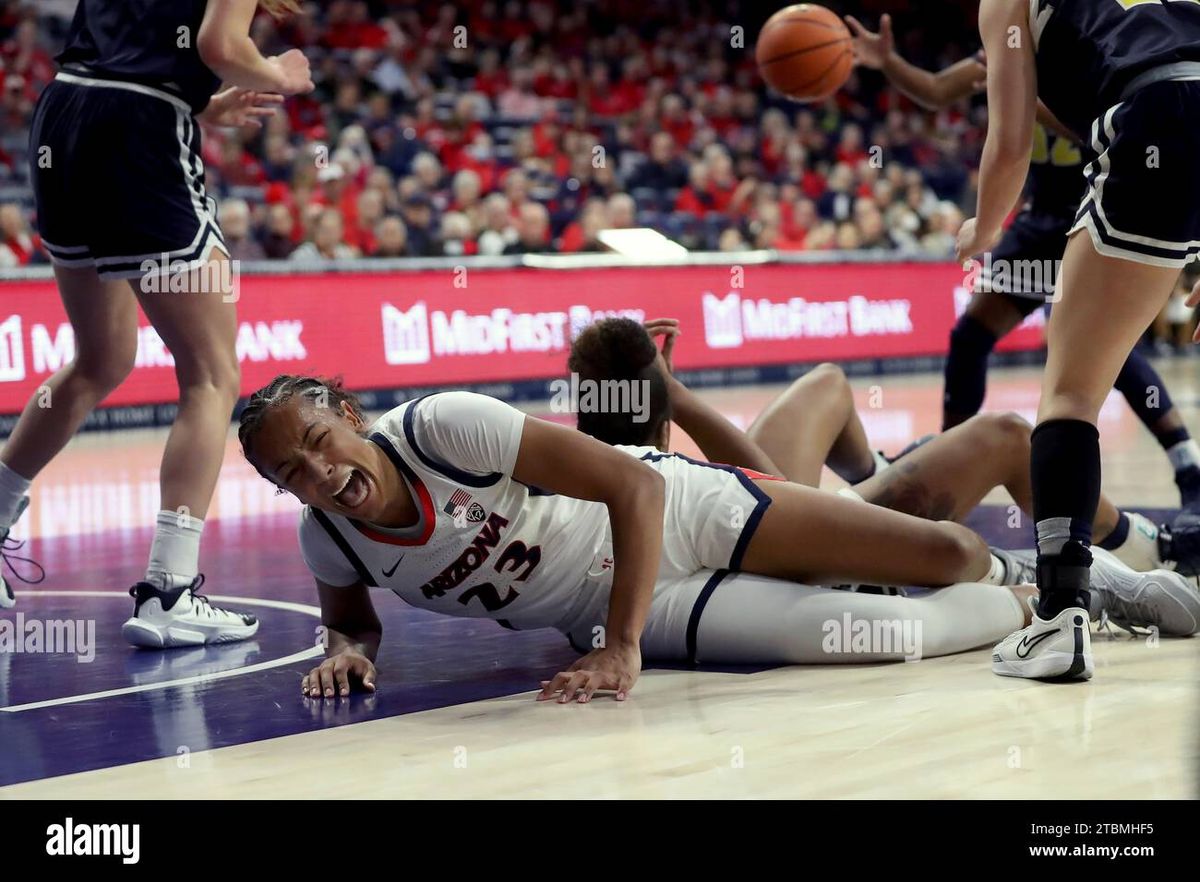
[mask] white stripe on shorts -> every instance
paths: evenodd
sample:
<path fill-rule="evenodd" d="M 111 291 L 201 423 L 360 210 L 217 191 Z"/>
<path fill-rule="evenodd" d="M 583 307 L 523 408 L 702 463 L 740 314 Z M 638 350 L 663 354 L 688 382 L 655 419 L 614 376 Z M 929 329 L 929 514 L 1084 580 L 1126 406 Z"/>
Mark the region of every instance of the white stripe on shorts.
<path fill-rule="evenodd" d="M 160 99 L 168 102 L 190 115 L 192 110 L 189 105 L 179 98 L 164 91 L 140 84 L 123 81 L 87 77 L 63 71 L 59 71 L 54 79 L 80 86 L 118 89 L 135 92 Z"/>

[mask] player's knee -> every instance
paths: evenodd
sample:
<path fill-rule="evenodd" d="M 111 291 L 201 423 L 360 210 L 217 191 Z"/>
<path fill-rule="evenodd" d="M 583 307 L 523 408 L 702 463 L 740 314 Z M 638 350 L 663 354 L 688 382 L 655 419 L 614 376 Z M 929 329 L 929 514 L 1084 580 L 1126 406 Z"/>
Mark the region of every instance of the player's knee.
<path fill-rule="evenodd" d="M 970 530 L 949 520 L 937 523 L 938 531 L 931 550 L 946 576 L 947 581 L 961 581 L 967 573 L 971 572 L 987 550 L 987 546 L 979 536 Z"/>
<path fill-rule="evenodd" d="M 1032 427 L 1023 417 L 1013 412 L 1001 412 L 976 415 L 967 424 L 978 437 L 979 443 L 988 449 L 1002 452 L 1007 451 L 1028 451 Z"/>
<path fill-rule="evenodd" d="M 827 362 L 819 364 L 807 373 L 804 378 L 807 383 L 818 386 L 830 396 L 839 396 L 852 400 L 852 391 L 848 380 L 842 368 L 834 363 Z"/>
<path fill-rule="evenodd" d="M 201 357 L 194 357 L 185 361 L 177 360 L 176 370 L 181 392 L 192 392 L 204 390 L 213 392 L 236 401 L 240 388 L 240 367 L 234 352 L 211 352 Z"/>
<path fill-rule="evenodd" d="M 89 347 L 81 348 L 75 360 L 74 369 L 75 375 L 93 389 L 98 398 L 103 398 L 122 384 L 132 371 L 136 360 L 136 337 L 129 343 L 121 343 L 105 347 L 101 350 L 94 350 Z"/>

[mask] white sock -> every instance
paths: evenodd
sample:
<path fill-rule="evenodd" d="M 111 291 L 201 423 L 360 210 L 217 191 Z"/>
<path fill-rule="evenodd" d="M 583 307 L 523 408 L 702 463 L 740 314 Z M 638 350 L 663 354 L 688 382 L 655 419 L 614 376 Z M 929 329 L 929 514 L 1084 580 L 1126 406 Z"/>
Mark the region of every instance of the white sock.
<path fill-rule="evenodd" d="M 1164 564 L 1159 554 L 1158 545 L 1158 529 L 1148 518 L 1136 512 L 1121 512 L 1129 521 L 1129 527 L 1125 540 L 1115 548 L 1108 549 L 1117 559 L 1136 572 L 1145 572 L 1156 569 L 1163 568 Z"/>
<path fill-rule="evenodd" d="M 1200 447 L 1194 439 L 1189 439 L 1178 442 L 1166 451 L 1168 457 L 1175 471 L 1180 471 L 1186 468 L 1200 466 Z"/>
<path fill-rule="evenodd" d="M 990 553 L 990 567 L 988 573 L 978 580 L 980 583 L 997 586 L 1003 585 L 1007 574 L 1007 567 L 1003 561 L 993 553 Z"/>
<path fill-rule="evenodd" d="M 175 511 L 163 510 L 156 516 L 156 527 L 145 579 L 163 590 L 169 591 L 184 587 L 194 580 L 198 572 L 199 547 L 204 521 Z"/>
<path fill-rule="evenodd" d="M 31 485 L 31 481 L 23 477 L 11 469 L 4 463 L 0 462 L 0 529 L 12 527 L 18 516 L 22 500 L 26 496 Z"/>

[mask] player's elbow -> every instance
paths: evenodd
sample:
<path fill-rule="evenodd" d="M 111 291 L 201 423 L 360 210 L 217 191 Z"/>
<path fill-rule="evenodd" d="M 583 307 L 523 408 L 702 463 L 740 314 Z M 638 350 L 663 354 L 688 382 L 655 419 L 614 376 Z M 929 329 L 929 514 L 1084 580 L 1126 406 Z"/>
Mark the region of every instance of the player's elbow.
<path fill-rule="evenodd" d="M 644 462 L 631 458 L 629 465 L 618 478 L 619 495 L 630 504 L 639 507 L 652 506 L 660 510 L 665 502 L 666 483 L 662 474 Z"/>
<path fill-rule="evenodd" d="M 202 28 L 198 34 L 196 48 L 201 60 L 211 69 L 217 72 L 228 64 L 236 56 L 238 40 L 236 36 L 218 28 Z"/>

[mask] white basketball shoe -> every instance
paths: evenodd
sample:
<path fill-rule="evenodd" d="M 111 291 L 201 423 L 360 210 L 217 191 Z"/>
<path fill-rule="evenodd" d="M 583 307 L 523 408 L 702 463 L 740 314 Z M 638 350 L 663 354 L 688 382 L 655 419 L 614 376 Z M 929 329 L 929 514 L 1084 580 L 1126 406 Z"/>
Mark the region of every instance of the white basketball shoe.
<path fill-rule="evenodd" d="M 139 582 L 129 590 L 135 601 L 134 615 L 122 625 L 122 636 L 132 645 L 148 648 L 164 648 L 234 642 L 247 639 L 257 633 L 259 622 L 255 616 L 213 607 L 205 597 L 197 593 L 205 578 L 201 574 L 187 586 L 167 592 L 148 582 Z"/>
<path fill-rule="evenodd" d="M 1134 633 L 1136 629 L 1153 630 L 1166 637 L 1190 636 L 1200 631 L 1200 593 L 1190 580 L 1172 571 L 1159 569 L 1144 573 L 1135 572 L 1110 552 L 1093 546 L 1089 581 L 1092 609 L 1087 612 L 1076 606 L 1065 610 L 1052 620 L 1043 620 L 1037 615 L 1036 599 L 1029 598 L 1034 613 L 1031 625 L 1012 634 L 993 649 L 993 672 L 1003 676 L 1055 679 L 1089 679 L 1093 672 L 1089 620 L 1111 623 Z"/>
<path fill-rule="evenodd" d="M 1158 568 L 1144 573 L 1134 572 L 1112 553 L 1094 547 L 1090 581 L 1092 596 L 1093 619 L 1103 618 L 1128 631 L 1153 630 L 1166 637 L 1181 637 L 1190 636 L 1200 631 L 1200 593 L 1191 580 L 1173 571 Z"/>
<path fill-rule="evenodd" d="M 1035 679 L 1088 679 L 1093 675 L 1094 666 L 1091 649 L 1089 618 L 1087 611 L 1079 607 L 1066 608 L 1051 620 L 1044 620 L 1038 615 L 1036 598 L 1030 596 L 1029 604 L 1033 612 L 1032 624 L 1011 634 L 993 648 L 992 669 L 997 675 Z"/>
<path fill-rule="evenodd" d="M 28 584 L 36 584 L 45 579 L 44 569 L 36 562 L 31 559 L 14 554 L 26 545 L 24 540 L 19 541 L 10 539 L 11 526 L 9 527 L 0 527 L 0 610 L 15 607 L 16 597 L 11 582 L 5 578 L 4 567 L 8 567 L 14 577 Z M 31 568 L 30 572 L 36 571 L 38 575 L 27 578 L 18 572 L 15 562 L 26 564 Z M 29 505 L 29 496 L 24 496 L 19 504 L 16 516 L 13 520 L 14 525 Z"/>

